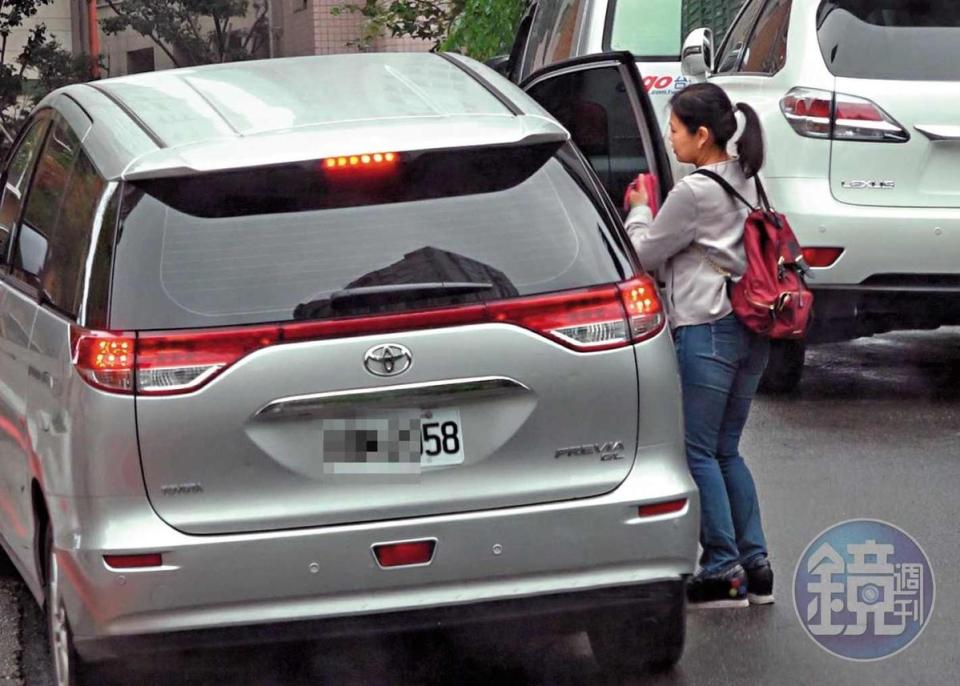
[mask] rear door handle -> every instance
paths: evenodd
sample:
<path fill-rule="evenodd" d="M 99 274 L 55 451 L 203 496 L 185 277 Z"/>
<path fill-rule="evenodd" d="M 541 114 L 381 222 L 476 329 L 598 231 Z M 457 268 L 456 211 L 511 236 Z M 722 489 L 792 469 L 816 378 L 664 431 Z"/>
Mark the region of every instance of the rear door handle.
<path fill-rule="evenodd" d="M 960 141 L 960 126 L 954 125 L 915 125 L 915 129 L 932 141 Z"/>

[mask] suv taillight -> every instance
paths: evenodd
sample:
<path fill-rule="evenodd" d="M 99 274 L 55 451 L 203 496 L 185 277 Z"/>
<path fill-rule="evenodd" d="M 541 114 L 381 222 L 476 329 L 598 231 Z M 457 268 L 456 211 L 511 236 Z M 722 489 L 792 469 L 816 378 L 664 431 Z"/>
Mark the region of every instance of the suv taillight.
<path fill-rule="evenodd" d="M 786 94 L 780 103 L 781 111 L 793 129 L 799 134 L 806 137 L 849 141 L 902 143 L 910 139 L 909 133 L 892 117 L 870 100 L 840 93 L 806 88 L 794 88 Z"/>
<path fill-rule="evenodd" d="M 644 275 L 624 283 L 563 293 L 514 299 L 462 307 L 320 321 L 194 331 L 126 333 L 91 331 L 74 325 L 71 330 L 71 346 L 74 364 L 81 377 L 94 387 L 117 393 L 149 395 L 172 395 L 195 391 L 245 356 L 257 350 L 282 343 L 377 334 L 483 323 L 501 323 L 524 327 L 578 352 L 593 352 L 627 346 L 657 335 L 666 322 L 653 280 Z"/>

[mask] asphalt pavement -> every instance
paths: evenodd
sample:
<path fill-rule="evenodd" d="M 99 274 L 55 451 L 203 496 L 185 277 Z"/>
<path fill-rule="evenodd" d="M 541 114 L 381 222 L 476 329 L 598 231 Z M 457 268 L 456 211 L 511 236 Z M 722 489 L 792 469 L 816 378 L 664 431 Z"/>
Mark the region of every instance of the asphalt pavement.
<path fill-rule="evenodd" d="M 960 328 L 892 334 L 859 341 L 812 348 L 801 392 L 791 396 L 756 400 L 742 447 L 756 478 L 777 581 L 775 605 L 745 609 L 690 613 L 687 648 L 681 664 L 671 673 L 648 679 L 630 676 L 614 683 L 671 685 L 794 684 L 955 684 L 960 667 L 960 542 L 956 491 L 960 481 Z M 500 636 L 427 634 L 422 635 L 204 653 L 139 661 L 113 677 L 119 684 L 249 684 L 257 686 L 384 684 L 604 684 L 585 636 Z M 821 531 L 841 521 L 857 518 L 881 519 L 908 531 L 926 552 L 936 578 L 935 608 L 922 635 L 902 653 L 876 663 L 855 663 L 831 655 L 812 642 L 799 621 L 791 597 L 792 574 L 805 548 Z M 49 685 L 41 616 L 12 571 L 0 563 L 0 685 Z"/>

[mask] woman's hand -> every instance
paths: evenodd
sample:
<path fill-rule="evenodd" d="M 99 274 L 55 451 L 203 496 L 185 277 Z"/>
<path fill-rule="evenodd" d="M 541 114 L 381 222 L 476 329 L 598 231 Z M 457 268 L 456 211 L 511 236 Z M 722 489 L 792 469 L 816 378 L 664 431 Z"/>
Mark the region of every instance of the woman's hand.
<path fill-rule="evenodd" d="M 628 194 L 628 201 L 631 209 L 648 204 L 648 196 L 643 184 L 638 184 L 637 188 L 632 190 Z"/>

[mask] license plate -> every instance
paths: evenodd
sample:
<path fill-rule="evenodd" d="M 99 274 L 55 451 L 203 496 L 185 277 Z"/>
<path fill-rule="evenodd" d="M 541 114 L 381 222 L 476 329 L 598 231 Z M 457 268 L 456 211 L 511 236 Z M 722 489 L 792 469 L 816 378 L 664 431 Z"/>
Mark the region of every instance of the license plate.
<path fill-rule="evenodd" d="M 460 414 L 457 409 L 446 408 L 424 412 L 420 419 L 421 439 L 421 465 L 427 467 L 455 465 L 464 463 L 464 454 L 463 435 Z"/>
<path fill-rule="evenodd" d="M 322 460 L 327 472 L 338 474 L 417 474 L 422 468 L 441 467 L 464 463 L 463 434 L 459 410 L 451 408 L 437 410 L 411 411 L 399 412 L 389 417 L 360 417 L 349 419 L 329 419 L 324 421 L 322 432 Z"/>

